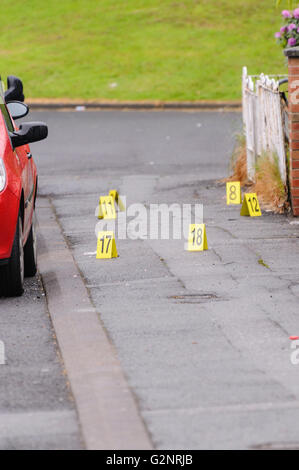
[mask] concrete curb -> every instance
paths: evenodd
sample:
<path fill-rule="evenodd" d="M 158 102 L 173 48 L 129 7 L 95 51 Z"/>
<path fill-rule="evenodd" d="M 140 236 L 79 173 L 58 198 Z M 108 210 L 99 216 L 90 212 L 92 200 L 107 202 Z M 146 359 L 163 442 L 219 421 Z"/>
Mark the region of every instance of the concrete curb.
<path fill-rule="evenodd" d="M 68 101 L 64 102 L 54 101 L 49 101 L 27 100 L 26 102 L 32 110 L 94 110 L 173 110 L 214 110 L 218 111 L 229 110 L 240 110 L 242 107 L 242 103 L 238 101 L 233 101 L 229 102 L 223 101 L 180 102 L 166 102 L 158 101 L 154 102 L 150 101 L 146 102 L 100 102 Z"/>
<path fill-rule="evenodd" d="M 75 400 L 84 440 L 87 450 L 122 450 L 143 449 L 148 450 L 153 448 L 131 391 L 124 376 L 114 348 L 109 339 L 89 296 L 76 264 L 64 238 L 50 201 L 46 198 L 40 198 L 38 202 L 39 244 L 39 269 L 47 296 L 48 309 L 51 317 L 72 391 Z"/>

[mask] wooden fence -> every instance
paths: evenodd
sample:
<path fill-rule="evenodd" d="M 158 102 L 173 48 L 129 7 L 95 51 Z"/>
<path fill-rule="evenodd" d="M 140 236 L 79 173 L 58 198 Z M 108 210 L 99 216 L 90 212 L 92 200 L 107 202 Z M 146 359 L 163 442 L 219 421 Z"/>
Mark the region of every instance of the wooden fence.
<path fill-rule="evenodd" d="M 281 178 L 285 184 L 287 179 L 286 166 L 286 142 L 288 130 L 286 106 L 284 109 L 283 103 L 279 89 L 280 84 L 279 79 L 288 77 L 286 75 L 282 76 L 267 76 L 263 74 L 259 76 L 248 75 L 246 66 L 244 67 L 242 81 L 243 115 L 244 130 L 246 138 L 247 154 L 247 171 L 249 179 L 254 180 L 257 159 L 265 153 L 277 156 Z"/>

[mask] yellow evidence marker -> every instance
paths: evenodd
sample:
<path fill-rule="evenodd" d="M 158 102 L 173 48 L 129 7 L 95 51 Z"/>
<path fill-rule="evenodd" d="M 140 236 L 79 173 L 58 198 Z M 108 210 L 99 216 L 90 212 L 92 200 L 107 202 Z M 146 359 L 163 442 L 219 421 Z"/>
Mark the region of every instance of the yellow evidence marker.
<path fill-rule="evenodd" d="M 102 196 L 100 197 L 99 206 L 99 211 L 98 218 L 101 219 L 116 219 L 116 215 L 115 206 L 114 200 L 112 196 Z"/>
<path fill-rule="evenodd" d="M 256 193 L 248 193 L 244 195 L 243 203 L 240 214 L 242 216 L 246 216 L 255 217 L 260 216 L 262 215 Z"/>
<path fill-rule="evenodd" d="M 188 242 L 188 251 L 201 251 L 208 250 L 208 246 L 206 232 L 205 224 L 190 224 Z"/>
<path fill-rule="evenodd" d="M 107 259 L 114 258 L 118 257 L 114 233 L 113 231 L 100 231 L 102 232 L 98 232 L 97 249 L 97 254 L 96 259 Z"/>
<path fill-rule="evenodd" d="M 226 184 L 227 204 L 227 205 L 236 204 L 242 204 L 242 199 L 240 182 L 227 182 Z"/>
<path fill-rule="evenodd" d="M 120 211 L 125 211 L 125 207 L 119 196 L 119 194 L 117 190 L 110 190 L 109 195 L 109 196 L 113 196 L 112 197 L 118 206 Z"/>

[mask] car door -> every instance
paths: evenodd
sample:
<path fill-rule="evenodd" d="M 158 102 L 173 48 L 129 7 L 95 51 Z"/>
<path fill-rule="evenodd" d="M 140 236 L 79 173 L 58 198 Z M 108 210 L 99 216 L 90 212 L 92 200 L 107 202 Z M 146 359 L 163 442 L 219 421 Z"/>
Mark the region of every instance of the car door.
<path fill-rule="evenodd" d="M 22 167 L 22 178 L 24 194 L 24 202 L 25 206 L 24 217 L 24 235 L 27 237 L 28 232 L 30 228 L 31 223 L 31 219 L 32 205 L 29 203 L 32 199 L 32 195 L 34 191 L 34 186 L 31 167 L 31 159 L 29 145 L 25 145 L 15 149 L 15 153 L 16 153 L 21 163 Z"/>
<path fill-rule="evenodd" d="M 24 215 L 24 234 L 26 237 L 30 227 L 31 217 L 31 213 L 32 207 L 28 202 L 30 198 L 31 191 L 34 191 L 34 185 L 31 168 L 31 163 L 30 158 L 27 157 L 30 155 L 30 150 L 28 145 L 24 145 L 13 150 L 20 165 L 22 173 L 22 186 L 24 193 L 25 210 Z M 8 111 L 5 103 L 0 100 L 0 106 L 7 128 L 9 132 L 13 132 L 17 128 L 12 120 Z"/>

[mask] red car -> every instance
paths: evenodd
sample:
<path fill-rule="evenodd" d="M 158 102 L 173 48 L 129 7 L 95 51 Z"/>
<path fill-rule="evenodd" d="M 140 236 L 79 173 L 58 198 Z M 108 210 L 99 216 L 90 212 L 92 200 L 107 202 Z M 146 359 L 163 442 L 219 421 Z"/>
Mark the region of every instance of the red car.
<path fill-rule="evenodd" d="M 14 121 L 28 114 L 29 110 L 28 106 L 23 103 L 24 99 L 22 82 L 16 77 L 12 76 L 7 78 L 8 88 L 4 94 L 1 85 L 0 96 L 0 296 L 20 296 L 23 292 L 24 276 L 34 276 L 36 272 L 36 239 L 34 221 L 34 214 L 37 189 L 37 170 L 31 154 L 29 144 L 46 138 L 48 134 L 48 128 L 44 123 L 34 122 L 28 122 L 21 124 L 17 127 Z"/>

